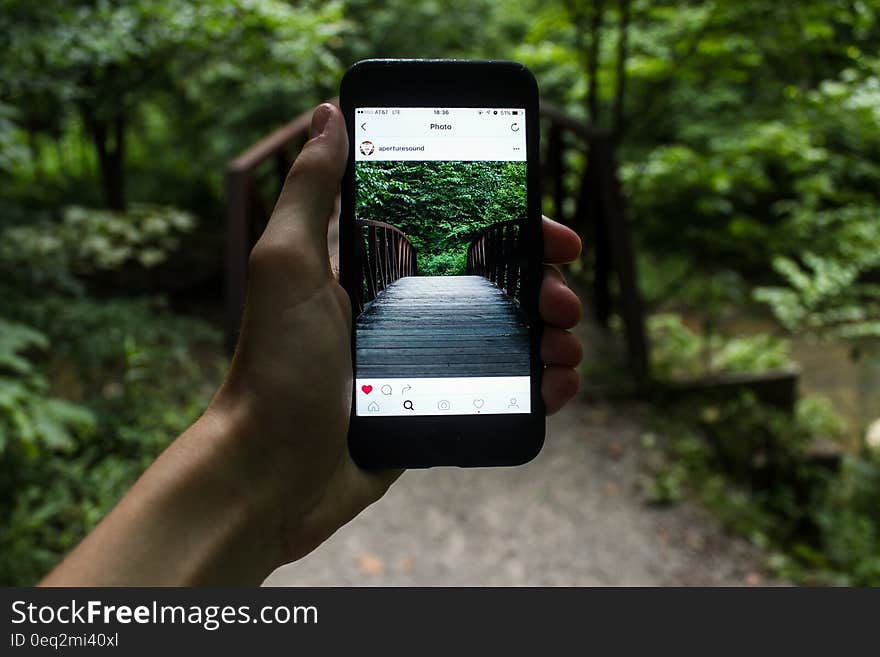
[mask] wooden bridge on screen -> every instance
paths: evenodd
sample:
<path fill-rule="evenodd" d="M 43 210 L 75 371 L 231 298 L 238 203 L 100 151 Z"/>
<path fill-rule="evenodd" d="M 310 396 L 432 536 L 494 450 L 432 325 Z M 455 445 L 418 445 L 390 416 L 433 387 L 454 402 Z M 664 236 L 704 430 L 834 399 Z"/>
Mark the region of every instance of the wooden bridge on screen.
<path fill-rule="evenodd" d="M 470 241 L 467 257 L 467 276 L 418 276 L 414 247 L 400 230 L 383 222 L 359 221 L 363 287 L 362 296 L 354 301 L 362 311 L 356 319 L 357 345 L 356 361 L 358 376 L 375 378 L 414 375 L 430 377 L 527 376 L 529 372 L 529 337 L 526 317 L 520 306 L 525 261 L 520 239 L 521 221 L 500 222 L 488 227 Z"/>
<path fill-rule="evenodd" d="M 447 280 L 418 276 L 414 251 L 402 232 L 383 222 L 361 222 L 365 287 L 362 298 L 354 300 L 354 314 L 364 311 L 356 326 L 363 351 L 359 356 L 358 371 L 377 377 L 417 371 L 425 376 L 505 375 L 528 372 L 528 330 L 518 304 L 522 286 L 520 263 L 511 255 L 512 241 L 519 239 L 516 225 L 495 225 L 473 239 L 469 251 L 467 277 Z M 613 136 L 591 127 L 542 101 L 541 108 L 543 186 L 555 219 L 579 232 L 586 248 L 574 272 L 586 306 L 600 326 L 606 326 L 613 311 L 620 314 L 633 380 L 644 384 L 649 378 L 643 307 L 637 285 L 636 264 L 614 159 Z M 312 112 L 306 112 L 256 143 L 229 164 L 226 180 L 228 210 L 225 259 L 227 343 L 234 346 L 244 301 L 248 254 L 266 225 L 271 208 L 299 148 L 307 139 Z"/>

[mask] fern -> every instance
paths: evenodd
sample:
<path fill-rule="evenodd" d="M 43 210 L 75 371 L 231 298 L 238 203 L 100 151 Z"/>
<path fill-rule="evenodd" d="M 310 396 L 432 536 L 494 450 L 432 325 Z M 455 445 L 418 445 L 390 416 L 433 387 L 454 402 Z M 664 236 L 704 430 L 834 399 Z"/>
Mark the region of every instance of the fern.
<path fill-rule="evenodd" d="M 51 397 L 48 393 L 48 383 L 45 377 L 34 365 L 28 354 L 45 351 L 48 347 L 48 339 L 41 333 L 27 326 L 0 318 L 0 459 L 10 450 L 17 450 L 27 458 L 34 459 L 44 450 L 68 451 L 75 446 L 77 436 L 86 434 L 94 427 L 94 418 L 88 410 L 71 402 Z"/>
<path fill-rule="evenodd" d="M 876 265 L 876 257 L 846 262 L 833 258 L 824 258 L 812 253 L 806 253 L 801 264 L 788 257 L 777 257 L 773 264 L 775 271 L 785 280 L 786 286 L 759 287 L 753 293 L 757 301 L 767 304 L 776 318 L 787 330 L 820 338 L 858 339 L 880 337 L 880 285 L 862 282 L 863 276 Z"/>

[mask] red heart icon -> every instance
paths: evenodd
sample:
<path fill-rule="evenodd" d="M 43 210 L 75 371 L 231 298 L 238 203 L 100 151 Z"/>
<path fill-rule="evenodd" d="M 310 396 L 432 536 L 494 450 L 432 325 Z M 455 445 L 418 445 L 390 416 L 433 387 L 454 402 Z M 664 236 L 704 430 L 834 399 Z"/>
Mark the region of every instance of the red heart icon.
<path fill-rule="evenodd" d="M 363 385 L 362 390 L 365 394 L 369 395 L 373 388 L 371 385 Z"/>

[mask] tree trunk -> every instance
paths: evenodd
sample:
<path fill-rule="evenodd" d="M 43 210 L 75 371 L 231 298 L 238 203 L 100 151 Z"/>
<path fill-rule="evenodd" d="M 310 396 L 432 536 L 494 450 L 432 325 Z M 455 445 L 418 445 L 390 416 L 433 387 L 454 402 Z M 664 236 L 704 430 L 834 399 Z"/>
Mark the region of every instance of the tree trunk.
<path fill-rule="evenodd" d="M 590 50 L 588 56 L 588 92 L 587 96 L 588 114 L 592 125 L 598 127 L 600 120 L 600 102 L 598 88 L 598 77 L 600 66 L 602 26 L 603 22 L 604 6 L 603 0 L 593 0 L 592 6 Z"/>
<path fill-rule="evenodd" d="M 123 112 L 119 111 L 109 120 L 99 118 L 90 106 L 84 104 L 81 109 L 83 119 L 94 146 L 98 161 L 104 204 L 107 209 L 122 212 L 126 210 L 124 170 L 125 144 L 125 117 Z"/>
<path fill-rule="evenodd" d="M 631 5 L 630 0 L 618 0 L 619 12 L 616 84 L 613 114 L 612 134 L 616 143 L 623 137 L 627 73 L 626 66 L 629 53 L 629 45 L 628 41 L 631 13 Z"/>

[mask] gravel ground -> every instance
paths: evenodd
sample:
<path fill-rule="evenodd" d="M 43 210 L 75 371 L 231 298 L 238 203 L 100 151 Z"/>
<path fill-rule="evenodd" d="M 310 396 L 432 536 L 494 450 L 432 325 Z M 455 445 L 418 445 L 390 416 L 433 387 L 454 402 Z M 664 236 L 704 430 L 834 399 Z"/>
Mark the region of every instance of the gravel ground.
<path fill-rule="evenodd" d="M 638 408 L 576 402 L 550 420 L 546 447 L 535 461 L 519 468 L 469 469 L 447 468 L 407 472 L 384 497 L 306 558 L 276 570 L 265 583 L 278 586 L 498 586 L 517 585 L 570 586 L 754 585 L 765 583 L 760 554 L 744 541 L 724 534 L 713 519 L 690 503 L 660 510 L 645 504 L 639 490 L 641 424 Z"/>

